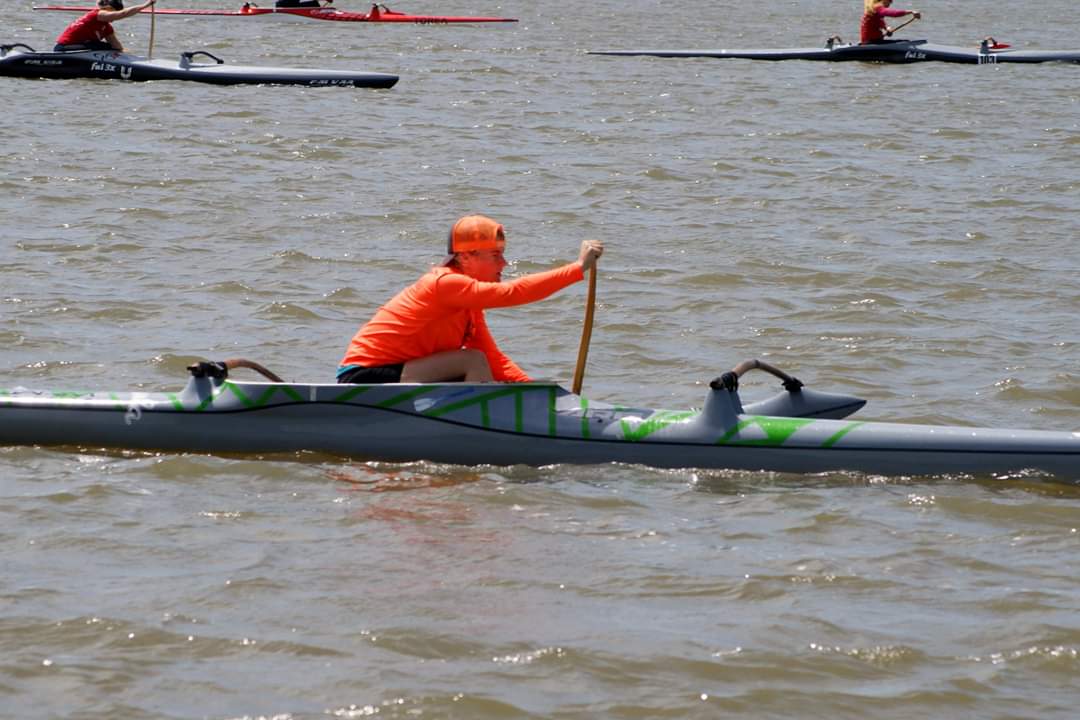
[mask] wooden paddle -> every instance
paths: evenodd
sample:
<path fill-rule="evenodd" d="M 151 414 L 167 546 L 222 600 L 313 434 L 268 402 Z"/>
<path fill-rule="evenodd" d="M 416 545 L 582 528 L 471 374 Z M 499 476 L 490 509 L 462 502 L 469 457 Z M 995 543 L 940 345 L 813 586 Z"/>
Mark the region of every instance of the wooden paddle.
<path fill-rule="evenodd" d="M 151 6 L 151 15 L 150 30 L 148 52 L 148 59 L 152 59 L 155 32 L 156 10 L 156 4 Z"/>
<path fill-rule="evenodd" d="M 894 33 L 918 19 L 918 17 L 913 16 L 912 18 L 897 26 L 887 33 L 885 34 L 891 37 Z"/>
<path fill-rule="evenodd" d="M 580 394 L 581 390 L 592 330 L 595 304 L 597 272 L 595 264 L 590 270 L 585 317 L 575 372 L 573 377 L 572 392 L 576 395 Z"/>

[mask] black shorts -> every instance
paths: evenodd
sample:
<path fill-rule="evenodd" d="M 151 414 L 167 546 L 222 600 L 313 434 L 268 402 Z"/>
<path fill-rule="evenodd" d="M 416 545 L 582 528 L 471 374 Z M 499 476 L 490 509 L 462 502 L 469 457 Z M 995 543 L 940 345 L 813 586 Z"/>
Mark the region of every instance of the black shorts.
<path fill-rule="evenodd" d="M 54 52 L 68 52 L 92 50 L 114 50 L 108 42 L 95 40 L 90 42 L 64 45 L 58 44 L 54 46 Z"/>
<path fill-rule="evenodd" d="M 394 364 L 367 368 L 363 367 L 356 367 L 349 370 L 337 378 L 337 382 L 343 384 L 374 384 L 399 383 L 403 369 L 403 363 Z"/>

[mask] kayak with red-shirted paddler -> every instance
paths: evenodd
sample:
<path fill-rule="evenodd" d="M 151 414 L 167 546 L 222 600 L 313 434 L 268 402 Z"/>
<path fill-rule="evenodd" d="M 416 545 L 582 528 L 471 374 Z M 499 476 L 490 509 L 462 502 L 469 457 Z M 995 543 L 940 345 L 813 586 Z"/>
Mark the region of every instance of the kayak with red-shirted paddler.
<path fill-rule="evenodd" d="M 330 7 L 260 7 L 253 3 L 246 3 L 238 9 L 234 10 L 160 8 L 153 12 L 157 15 L 211 16 L 226 17 L 297 17 L 318 20 L 345 22 L 376 23 L 449 24 L 490 23 L 502 23 L 517 22 L 517 18 L 483 16 L 421 15 L 394 11 L 381 4 L 374 4 L 368 12 L 349 12 Z M 35 11 L 87 12 L 95 8 L 88 6 L 34 6 Z"/>
<path fill-rule="evenodd" d="M 0 76 L 40 79 L 110 79 L 130 81 L 177 80 L 223 85 L 297 85 L 314 87 L 390 88 L 398 81 L 398 75 L 355 71 L 228 65 L 219 58 L 205 51 L 183 52 L 178 61 L 148 58 L 112 50 L 82 50 L 54 52 L 38 52 L 23 43 L 0 45 Z M 214 62 L 196 62 L 197 56 L 205 56 Z"/>
<path fill-rule="evenodd" d="M 822 47 L 762 49 L 653 49 L 631 50 L 598 50 L 588 52 L 593 55 L 626 56 L 649 56 L 665 58 L 702 58 L 764 60 L 770 61 L 795 60 L 843 62 L 857 61 L 881 63 L 908 64 L 922 62 L 938 62 L 985 65 L 1008 63 L 1080 63 L 1080 50 L 1047 51 L 1037 50 L 1020 50 L 987 38 L 974 48 L 932 44 L 925 40 L 889 40 L 878 43 L 847 44 L 831 39 Z"/>

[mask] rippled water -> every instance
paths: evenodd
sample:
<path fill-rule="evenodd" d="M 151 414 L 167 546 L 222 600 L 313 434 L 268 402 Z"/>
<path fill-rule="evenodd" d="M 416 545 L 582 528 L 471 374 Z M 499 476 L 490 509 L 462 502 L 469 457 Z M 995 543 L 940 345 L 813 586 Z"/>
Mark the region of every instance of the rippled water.
<path fill-rule="evenodd" d="M 855 33 L 857 9 L 817 0 L 773 6 L 600 0 L 579 7 L 457 1 L 398 5 L 402 10 L 520 16 L 517 26 L 373 27 L 273 19 L 158 18 L 155 57 L 203 47 L 233 63 L 356 68 L 401 74 L 392 91 L 0 80 L 0 99 L 8 110 L 0 156 L 2 383 L 59 389 L 175 389 L 194 358 L 248 356 L 295 380 L 329 381 L 350 336 L 380 303 L 438 259 L 448 223 L 464 212 L 483 211 L 506 223 L 516 274 L 570 259 L 583 236 L 607 241 L 585 392 L 600 400 L 683 408 L 700 404 L 706 381 L 747 357 L 765 357 L 817 388 L 867 396 L 866 418 L 1080 430 L 1079 189 L 1080 97 L 1077 66 L 892 66 L 592 57 L 587 48 L 804 46 Z M 0 716 L 25 718 L 604 717 L 1074 717 L 1077 704 L 1080 488 L 1033 477 L 892 478 L 657 471 L 638 467 L 474 468 L 176 456 L 78 454 L 5 447 L 0 450 Z M 935 3 L 912 36 L 969 45 L 988 34 L 1024 48 L 1063 49 L 1077 46 L 1063 1 Z M 488 314 L 501 346 L 535 376 L 568 379 L 576 356 L 584 292 L 580 285 L 541 304 Z M 47 49 L 71 15 L 32 12 L 24 2 L 6 10 L 5 38 Z M 145 51 L 150 22 L 143 16 L 117 24 L 130 48 Z M 759 378 L 746 384 L 748 398 L 773 390 Z"/>

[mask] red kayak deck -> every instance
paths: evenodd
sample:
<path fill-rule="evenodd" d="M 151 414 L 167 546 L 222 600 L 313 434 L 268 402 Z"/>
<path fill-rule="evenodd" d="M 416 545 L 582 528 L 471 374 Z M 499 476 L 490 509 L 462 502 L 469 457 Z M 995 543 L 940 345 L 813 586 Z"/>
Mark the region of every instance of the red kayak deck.
<path fill-rule="evenodd" d="M 480 23 L 503 22 L 517 22 L 516 18 L 487 17 L 483 16 L 447 16 L 415 15 L 393 11 L 385 6 L 376 4 L 366 13 L 344 11 L 329 7 L 273 8 L 263 8 L 252 4 L 243 6 L 237 10 L 189 9 L 158 9 L 152 12 L 158 15 L 190 15 L 209 16 L 254 17 L 270 15 L 291 15 L 319 20 L 347 22 L 410 23 L 419 24 Z M 34 6 L 33 10 L 53 11 L 86 12 L 96 8 L 92 6 Z"/>

